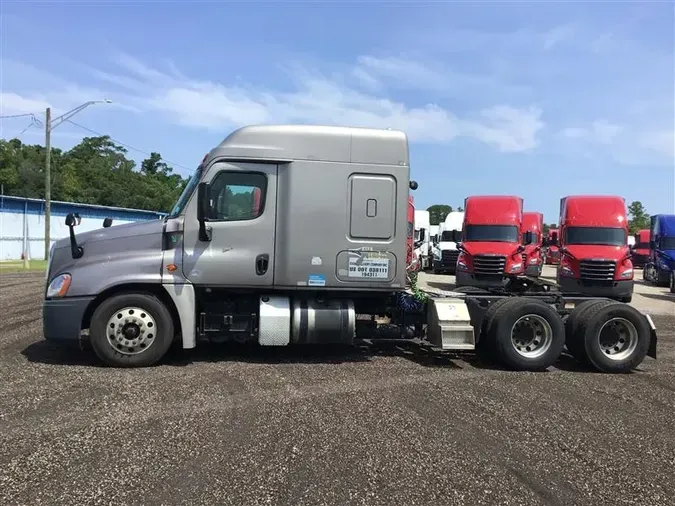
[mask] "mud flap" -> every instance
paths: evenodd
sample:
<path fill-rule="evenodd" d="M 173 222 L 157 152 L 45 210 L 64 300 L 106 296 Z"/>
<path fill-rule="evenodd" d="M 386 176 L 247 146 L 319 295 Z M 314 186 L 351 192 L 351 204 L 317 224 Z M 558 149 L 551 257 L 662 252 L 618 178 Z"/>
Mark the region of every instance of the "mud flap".
<path fill-rule="evenodd" d="M 649 314 L 645 314 L 645 318 L 646 318 L 650 327 L 650 344 L 647 355 L 655 359 L 657 358 L 657 339 L 656 328 Z"/>

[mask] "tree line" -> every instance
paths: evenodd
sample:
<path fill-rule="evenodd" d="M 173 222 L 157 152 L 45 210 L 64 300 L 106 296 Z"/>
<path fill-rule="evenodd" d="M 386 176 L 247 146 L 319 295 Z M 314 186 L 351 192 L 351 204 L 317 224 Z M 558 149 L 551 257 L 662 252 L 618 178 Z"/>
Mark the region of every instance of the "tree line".
<path fill-rule="evenodd" d="M 107 136 L 87 137 L 67 152 L 52 147 L 51 156 L 51 198 L 55 200 L 166 212 L 170 211 L 188 180 L 173 172 L 173 168 L 166 164 L 159 153 L 153 152 L 137 166 L 136 162 L 128 158 L 127 150 L 114 142 Z M 5 140 L 0 138 L 0 181 L 5 195 L 42 199 L 45 195 L 45 176 L 44 172 L 46 153 L 44 146 L 24 144 L 18 139 Z"/>
<path fill-rule="evenodd" d="M 650 228 L 650 216 L 643 205 L 640 201 L 632 201 L 627 209 L 629 220 L 629 234 L 635 234 L 640 230 Z M 437 225 L 443 222 L 449 213 L 453 211 L 453 207 L 449 205 L 437 204 L 426 208 L 430 215 L 430 225 Z M 559 226 L 556 222 L 549 224 L 544 224 L 543 229 L 544 234 L 547 234 L 549 229 L 555 229 Z M 463 207 L 457 207 L 456 211 L 463 211 Z"/>

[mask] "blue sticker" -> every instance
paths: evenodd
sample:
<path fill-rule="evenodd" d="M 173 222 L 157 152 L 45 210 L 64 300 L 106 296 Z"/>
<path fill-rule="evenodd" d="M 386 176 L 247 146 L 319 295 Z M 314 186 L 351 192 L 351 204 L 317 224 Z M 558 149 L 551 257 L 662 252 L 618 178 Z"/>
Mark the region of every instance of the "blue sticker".
<path fill-rule="evenodd" d="M 325 286 L 326 284 L 324 275 L 322 275 L 312 274 L 308 276 L 308 286 Z"/>

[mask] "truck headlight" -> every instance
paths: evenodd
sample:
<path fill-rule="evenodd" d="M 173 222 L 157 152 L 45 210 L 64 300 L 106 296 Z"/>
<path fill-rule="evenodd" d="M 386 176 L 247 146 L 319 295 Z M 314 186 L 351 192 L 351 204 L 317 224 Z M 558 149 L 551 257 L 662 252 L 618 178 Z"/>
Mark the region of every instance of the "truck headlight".
<path fill-rule="evenodd" d="M 67 292 L 71 282 L 71 274 L 61 274 L 53 279 L 49 285 L 47 289 L 46 298 L 61 297 L 65 296 Z"/>
<path fill-rule="evenodd" d="M 539 259 L 535 257 L 535 258 L 530 259 L 529 262 L 531 264 L 538 264 L 539 260 Z"/>
<path fill-rule="evenodd" d="M 519 263 L 511 265 L 510 269 L 510 273 L 518 272 L 518 271 L 522 270 L 523 266 L 523 264 L 522 263 Z"/>
<path fill-rule="evenodd" d="M 464 271 L 468 271 L 468 268 L 465 262 L 457 260 L 456 269 L 459 270 Z"/>
<path fill-rule="evenodd" d="M 632 278 L 634 273 L 632 268 L 626 270 L 621 273 L 620 277 L 624 279 L 628 279 Z"/>

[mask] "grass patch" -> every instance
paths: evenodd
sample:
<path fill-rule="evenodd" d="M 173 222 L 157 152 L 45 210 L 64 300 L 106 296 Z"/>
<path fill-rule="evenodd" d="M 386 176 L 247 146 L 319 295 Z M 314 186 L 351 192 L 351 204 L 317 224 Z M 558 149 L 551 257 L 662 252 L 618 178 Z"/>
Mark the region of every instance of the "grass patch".
<path fill-rule="evenodd" d="M 28 263 L 28 269 L 24 269 L 23 261 L 19 260 L 15 261 L 0 261 L 0 273 L 7 273 L 30 272 L 44 272 L 46 269 L 47 261 L 43 260 L 30 260 Z"/>

